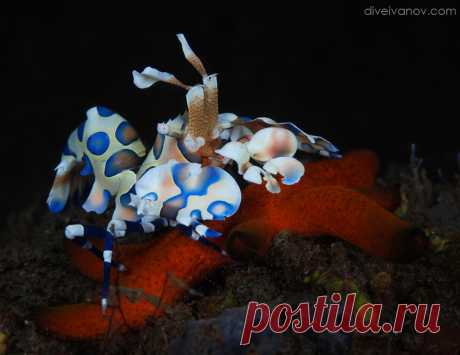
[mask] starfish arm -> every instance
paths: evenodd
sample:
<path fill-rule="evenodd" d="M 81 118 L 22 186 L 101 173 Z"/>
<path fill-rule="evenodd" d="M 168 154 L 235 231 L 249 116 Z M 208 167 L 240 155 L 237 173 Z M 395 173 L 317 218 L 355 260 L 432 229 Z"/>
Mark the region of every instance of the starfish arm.
<path fill-rule="evenodd" d="M 173 304 L 185 294 L 191 286 L 200 281 L 212 271 L 228 263 L 231 260 L 208 247 L 194 241 L 180 234 L 179 230 L 172 230 L 161 237 L 143 245 L 143 251 L 127 260 L 128 268 L 137 271 L 119 275 L 119 285 L 121 296 L 119 308 L 109 308 L 107 316 L 102 316 L 99 304 L 83 304 L 60 306 L 46 309 L 39 313 L 36 318 L 40 327 L 49 331 L 61 338 L 74 339 L 86 339 L 99 337 L 109 331 L 109 324 L 108 317 L 113 314 L 111 331 L 120 326 L 138 327 L 143 325 L 147 317 L 154 316 L 160 316 L 167 307 Z M 123 297 L 123 293 L 137 292 L 138 296 L 135 300 Z M 123 314 L 121 318 L 120 309 Z"/>
<path fill-rule="evenodd" d="M 391 208 L 395 205 L 387 202 L 392 200 L 385 194 L 373 187 L 379 164 L 377 156 L 372 152 L 364 150 L 347 153 L 341 160 L 325 160 L 305 164 L 305 174 L 298 184 L 284 187 L 282 196 L 289 194 L 291 198 L 297 198 L 297 191 L 305 191 L 314 187 L 333 185 L 351 187 L 360 190 L 387 209 Z M 225 234 L 236 225 L 247 221 L 248 216 L 258 213 L 262 215 L 266 206 L 274 203 L 275 196 L 268 194 L 263 186 L 255 185 L 250 185 L 243 192 L 242 205 L 236 215 L 224 221 L 207 221 L 208 227 Z M 101 280 L 101 268 L 98 260 L 84 250 L 75 247 L 66 242 L 66 248 L 74 265 L 85 275 L 96 280 Z M 129 268 L 129 259 L 141 252 L 145 245 L 134 244 L 136 245 L 123 244 L 115 247 L 114 256 Z M 223 247 L 223 238 L 214 242 Z M 98 247 L 97 241 L 91 241 Z M 258 196 L 264 196 L 263 201 Z"/>
<path fill-rule="evenodd" d="M 422 232 L 416 230 L 409 224 L 384 209 L 378 204 L 364 195 L 354 190 L 337 186 L 324 186 L 297 192 L 295 197 L 281 194 L 272 198 L 272 203 L 266 204 L 264 208 L 251 215 L 253 219 L 235 226 L 229 233 L 227 244 L 235 243 L 234 248 L 240 249 L 238 253 L 255 253 L 261 256 L 267 251 L 275 237 L 283 230 L 287 230 L 297 235 L 306 236 L 331 235 L 342 239 L 362 249 L 369 254 L 395 260 L 404 261 L 416 256 L 425 250 L 425 239 Z"/>
<path fill-rule="evenodd" d="M 216 239 L 216 243 L 224 243 L 235 251 L 243 253 L 249 249 L 253 253 L 264 254 L 280 231 L 287 230 L 302 236 L 314 236 L 324 234 L 335 236 L 354 244 L 370 254 L 397 260 L 407 260 L 424 250 L 426 239 L 409 225 L 386 210 L 394 208 L 397 198 L 389 193 L 373 187 L 378 168 L 378 161 L 374 153 L 363 151 L 350 153 L 340 160 L 329 160 L 306 164 L 306 173 L 299 183 L 284 187 L 282 194 L 268 194 L 262 185 L 250 185 L 243 193 L 243 203 L 237 214 L 227 220 L 218 222 L 208 221 L 207 226 L 228 236 Z M 172 229 L 143 245 L 119 245 L 115 251 L 117 258 L 132 271 L 119 275 L 119 290 L 140 290 L 143 296 L 134 301 L 122 295 L 119 308 L 109 309 L 113 314 L 111 329 L 125 325 L 132 327 L 142 326 L 147 317 L 161 315 L 164 307 L 158 307 L 158 299 L 165 306 L 172 305 L 180 299 L 191 285 L 201 281 L 206 275 L 222 266 L 230 260 L 212 249 L 183 236 L 178 229 Z M 95 338 L 107 332 L 109 322 L 101 314 L 99 304 L 81 304 L 51 308 L 40 313 L 37 319 L 40 326 L 61 337 L 77 339 Z M 100 260 L 90 253 L 84 253 L 75 246 L 66 244 L 73 261 L 84 274 L 101 279 Z"/>
<path fill-rule="evenodd" d="M 395 211 L 399 206 L 401 202 L 399 189 L 395 189 L 378 186 L 372 186 L 374 187 L 358 189 L 357 191 L 361 193 L 379 205 L 386 210 L 391 211 Z"/>

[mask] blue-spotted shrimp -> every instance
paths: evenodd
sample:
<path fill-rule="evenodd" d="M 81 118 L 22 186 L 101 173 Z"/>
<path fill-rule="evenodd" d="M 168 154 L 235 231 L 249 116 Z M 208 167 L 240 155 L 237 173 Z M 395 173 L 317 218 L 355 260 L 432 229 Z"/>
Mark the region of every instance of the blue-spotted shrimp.
<path fill-rule="evenodd" d="M 142 72 L 133 71 L 133 82 L 139 89 L 147 89 L 159 81 L 178 86 L 186 90 L 187 110 L 173 119 L 157 125 L 157 135 L 151 149 L 148 153 L 134 128 L 122 117 L 106 107 L 98 106 L 87 110 L 87 120 L 73 131 L 68 139 L 56 170 L 56 177 L 48 198 L 48 204 L 51 211 L 57 213 L 63 210 L 68 203 L 71 187 L 71 176 L 75 171 L 81 175 L 93 177 L 93 185 L 82 207 L 86 212 L 105 213 L 113 200 L 115 205 L 110 222 L 104 227 L 79 224 L 68 225 L 65 229 L 65 236 L 103 260 L 104 272 L 101 303 L 103 311 L 107 308 L 111 267 L 115 267 L 120 271 L 126 270 L 125 266 L 112 259 L 113 239 L 126 236 L 130 232 L 152 233 L 163 227 L 182 227 L 189 236 L 217 248 L 212 242 L 212 238 L 218 238 L 220 234 L 206 226 L 205 220 L 222 220 L 235 214 L 242 202 L 240 186 L 229 172 L 236 165 L 236 174 L 240 174 L 245 182 L 260 184 L 264 182 L 268 191 L 272 193 L 279 193 L 281 189 L 277 175 L 282 176 L 281 183 L 288 185 L 297 183 L 304 175 L 304 166 L 294 156 L 298 150 L 328 157 L 339 157 L 338 149 L 330 142 L 321 137 L 307 134 L 291 122 L 280 123 L 265 117 L 251 119 L 231 113 L 219 113 L 217 78 L 216 74 L 208 75 L 202 62 L 190 47 L 183 35 L 178 35 L 184 56 L 202 77 L 201 83 L 196 85 L 186 85 L 171 74 L 147 66 Z M 104 246 L 102 252 L 88 241 L 89 236 L 104 239 Z"/>

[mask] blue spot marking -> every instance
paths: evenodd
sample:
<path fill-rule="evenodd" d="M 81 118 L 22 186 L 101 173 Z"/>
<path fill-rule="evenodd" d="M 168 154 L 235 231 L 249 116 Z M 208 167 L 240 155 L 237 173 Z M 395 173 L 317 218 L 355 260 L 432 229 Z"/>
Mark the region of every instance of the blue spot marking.
<path fill-rule="evenodd" d="M 104 173 L 107 177 L 112 177 L 125 170 L 130 169 L 136 167 L 139 162 L 139 158 L 132 150 L 128 149 L 123 149 L 113 154 L 106 162 Z"/>
<path fill-rule="evenodd" d="M 155 192 L 151 192 L 146 194 L 142 197 L 142 199 L 146 198 L 154 201 L 158 200 L 158 196 Z"/>
<path fill-rule="evenodd" d="M 104 132 L 99 132 L 92 134 L 88 139 L 87 144 L 88 150 L 92 153 L 96 155 L 102 155 L 108 148 L 110 144 L 110 139 L 108 135 Z"/>
<path fill-rule="evenodd" d="M 187 186 L 187 181 L 184 177 L 188 163 L 180 163 L 172 166 L 172 175 L 174 182 L 181 192 L 180 194 L 172 197 L 165 201 L 162 211 L 164 211 L 166 218 L 175 219 L 178 211 L 186 206 L 188 201 L 189 196 L 201 196 L 206 195 L 209 187 L 213 184 L 219 181 L 220 177 L 219 170 L 212 167 L 208 167 L 202 171 L 200 181 L 201 183 L 194 186 Z"/>
<path fill-rule="evenodd" d="M 154 145 L 152 150 L 153 156 L 154 154 L 155 159 L 159 159 L 162 152 L 164 146 L 165 136 L 162 134 L 158 134 L 154 143 Z"/>
<path fill-rule="evenodd" d="M 291 177 L 286 177 L 282 180 L 283 184 L 287 185 L 291 185 L 296 184 L 299 180 L 300 179 L 293 177 L 295 176 L 289 176 Z"/>
<path fill-rule="evenodd" d="M 91 174 L 93 174 L 93 170 L 92 165 L 87 155 L 85 153 L 82 158 L 82 160 L 84 164 L 84 166 L 80 172 L 80 175 L 83 176 L 87 176 Z"/>
<path fill-rule="evenodd" d="M 66 155 L 74 156 L 75 158 L 77 157 L 75 153 L 69 148 L 68 142 L 67 141 L 63 149 L 63 154 Z"/>
<path fill-rule="evenodd" d="M 249 122 L 253 120 L 249 117 L 247 116 L 239 116 L 240 119 L 244 122 Z"/>
<path fill-rule="evenodd" d="M 121 205 L 127 208 L 134 208 L 128 204 L 132 201 L 131 200 L 130 194 L 135 194 L 135 189 L 134 185 L 127 193 L 121 195 L 120 198 Z"/>
<path fill-rule="evenodd" d="M 131 126 L 127 121 L 123 121 L 125 122 L 120 123 L 116 130 L 115 135 L 119 142 L 123 144 L 123 145 L 127 145 L 133 142 L 138 138 L 137 134 L 135 134 L 131 137 L 127 136 L 128 135 L 130 130 L 133 132 L 135 132 L 133 128 Z"/>
<path fill-rule="evenodd" d="M 126 193 L 121 195 L 120 198 L 120 203 L 125 207 L 132 207 L 128 205 L 131 201 L 130 192 L 128 192 Z"/>
<path fill-rule="evenodd" d="M 190 213 L 190 217 L 196 220 L 202 220 L 202 218 L 201 211 L 197 209 L 195 210 L 194 210 Z"/>
<path fill-rule="evenodd" d="M 227 217 L 228 217 L 232 215 L 236 212 L 236 208 L 232 205 L 224 201 L 213 201 L 209 206 L 207 210 L 209 213 L 213 215 L 213 219 L 216 220 L 223 220 Z"/>
<path fill-rule="evenodd" d="M 300 174 L 295 175 L 293 174 L 289 176 L 285 176 L 282 181 L 284 185 L 292 185 L 298 183 L 301 177 Z"/>
<path fill-rule="evenodd" d="M 54 199 L 50 201 L 48 205 L 51 212 L 56 214 L 57 213 L 61 212 L 64 208 L 66 204 L 65 201 L 63 201 L 59 199 Z"/>
<path fill-rule="evenodd" d="M 78 128 L 77 131 L 78 140 L 81 142 L 83 141 L 84 128 L 85 128 L 86 121 L 85 121 L 81 123 Z"/>
<path fill-rule="evenodd" d="M 108 190 L 104 190 L 103 195 L 104 203 L 95 211 L 98 213 L 103 213 L 107 208 L 110 201 L 111 195 L 109 191 Z"/>
<path fill-rule="evenodd" d="M 219 232 L 212 229 L 208 228 L 205 233 L 205 236 L 208 238 L 216 238 L 222 236 L 222 233 Z"/>
<path fill-rule="evenodd" d="M 103 117 L 108 117 L 114 114 L 114 112 L 110 109 L 104 106 L 98 106 L 96 107 L 99 115 Z"/>

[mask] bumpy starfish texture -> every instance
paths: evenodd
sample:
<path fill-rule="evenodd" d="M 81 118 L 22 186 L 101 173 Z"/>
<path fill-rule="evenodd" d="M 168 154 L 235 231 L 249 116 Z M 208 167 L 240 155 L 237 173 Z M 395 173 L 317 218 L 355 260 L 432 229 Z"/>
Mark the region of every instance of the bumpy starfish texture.
<path fill-rule="evenodd" d="M 280 194 L 268 194 L 263 185 L 249 185 L 243 192 L 243 202 L 237 214 L 223 222 L 212 222 L 207 225 L 225 235 L 220 241 L 234 257 L 262 255 L 268 250 L 273 239 L 284 229 L 300 236 L 332 235 L 347 241 L 372 255 L 403 261 L 418 255 L 427 248 L 424 236 L 407 223 L 394 216 L 388 209 L 394 209 L 398 203 L 397 195 L 373 186 L 379 167 L 378 159 L 373 153 L 366 151 L 352 152 L 339 160 L 328 160 L 305 164 L 305 175 L 298 184 L 284 187 Z M 112 281 L 118 277 L 119 293 L 118 307 L 111 308 L 108 315 L 102 316 L 99 304 L 83 304 L 60 306 L 44 310 L 37 317 L 38 324 L 57 336 L 72 339 L 90 339 L 102 336 L 109 330 L 122 330 L 128 327 L 141 327 L 148 317 L 162 316 L 165 309 L 181 299 L 190 286 L 202 281 L 208 274 L 233 260 L 218 253 L 213 249 L 189 239 L 175 229 L 164 232 L 143 245 L 119 245 L 115 257 L 128 267 L 129 272 L 113 275 Z M 101 279 L 100 260 L 69 243 L 66 246 L 74 262 L 82 273 L 92 278 Z"/>

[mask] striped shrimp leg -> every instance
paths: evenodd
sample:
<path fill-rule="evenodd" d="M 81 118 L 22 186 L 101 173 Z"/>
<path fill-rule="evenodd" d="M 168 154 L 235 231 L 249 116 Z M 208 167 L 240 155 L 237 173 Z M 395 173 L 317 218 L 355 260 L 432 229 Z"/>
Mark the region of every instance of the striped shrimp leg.
<path fill-rule="evenodd" d="M 82 134 L 83 125 L 76 129 L 72 132 L 67 141 L 62 152 L 61 160 L 55 169 L 56 175 L 47 200 L 48 206 L 51 212 L 58 213 L 62 211 L 66 205 L 69 197 L 72 172 L 77 165 L 81 161 L 83 154 L 81 143 L 78 137 Z"/>

